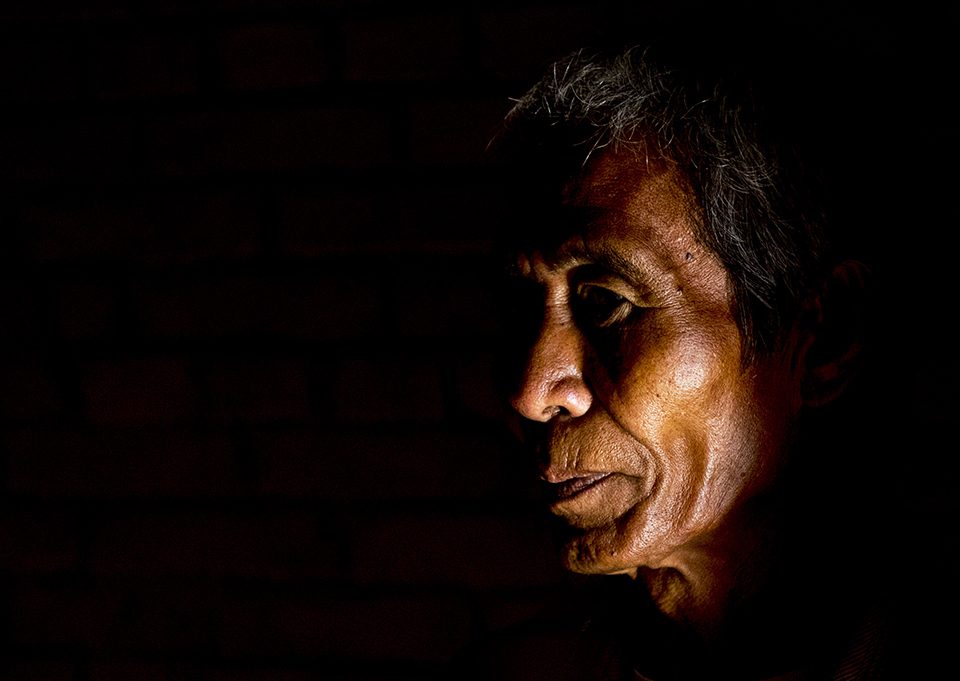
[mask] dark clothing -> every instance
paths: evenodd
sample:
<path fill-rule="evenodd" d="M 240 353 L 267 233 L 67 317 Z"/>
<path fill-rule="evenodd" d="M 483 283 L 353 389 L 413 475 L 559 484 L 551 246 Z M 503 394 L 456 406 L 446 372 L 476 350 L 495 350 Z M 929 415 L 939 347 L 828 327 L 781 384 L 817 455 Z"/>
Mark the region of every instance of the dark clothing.
<path fill-rule="evenodd" d="M 939 628 L 928 607 L 905 600 L 884 598 L 872 608 L 848 620 L 825 611 L 821 621 L 805 623 L 793 629 L 796 644 L 783 647 L 798 654 L 788 663 L 766 664 L 764 650 L 758 649 L 748 665 L 736 659 L 737 673 L 724 671 L 724 667 L 698 653 L 699 645 L 661 615 L 632 580 L 595 577 L 598 584 L 571 595 L 571 600 L 546 607 L 539 617 L 479 640 L 455 661 L 450 679 L 461 681 L 698 681 L 891 681 L 936 680 L 952 678 L 946 660 L 954 629 Z"/>

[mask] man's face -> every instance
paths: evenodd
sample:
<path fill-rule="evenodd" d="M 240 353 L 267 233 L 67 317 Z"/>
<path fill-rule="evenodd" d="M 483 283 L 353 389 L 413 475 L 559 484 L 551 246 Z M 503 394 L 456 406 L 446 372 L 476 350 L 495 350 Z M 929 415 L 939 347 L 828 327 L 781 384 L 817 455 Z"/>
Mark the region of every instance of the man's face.
<path fill-rule="evenodd" d="M 730 285 L 723 264 L 693 237 L 691 200 L 666 164 L 646 162 L 640 157 L 606 154 L 595 161 L 577 181 L 564 188 L 564 210 L 575 215 L 578 228 L 561 245 L 523 253 L 517 262 L 520 280 L 538 292 L 539 329 L 526 349 L 529 354 L 511 403 L 523 420 L 523 431 L 540 456 L 541 472 L 549 490 L 552 512 L 566 521 L 572 531 L 564 557 L 569 568 L 581 572 L 632 572 L 638 567 L 676 567 L 709 549 L 732 512 L 767 486 L 780 468 L 790 426 L 799 406 L 799 388 L 786 351 L 742 367 L 740 334 L 733 315 Z"/>

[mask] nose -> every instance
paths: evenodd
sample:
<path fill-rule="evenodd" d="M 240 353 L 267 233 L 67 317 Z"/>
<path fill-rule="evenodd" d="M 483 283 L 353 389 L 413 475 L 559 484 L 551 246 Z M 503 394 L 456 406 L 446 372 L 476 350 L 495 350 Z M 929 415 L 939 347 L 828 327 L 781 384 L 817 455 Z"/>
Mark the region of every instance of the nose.
<path fill-rule="evenodd" d="M 584 340 L 580 332 L 571 321 L 551 319 L 549 312 L 540 333 L 530 353 L 519 388 L 511 400 L 513 408 L 521 415 L 533 421 L 546 422 L 557 416 L 566 415 L 576 418 L 586 413 L 591 406 L 592 396 L 583 376 Z"/>

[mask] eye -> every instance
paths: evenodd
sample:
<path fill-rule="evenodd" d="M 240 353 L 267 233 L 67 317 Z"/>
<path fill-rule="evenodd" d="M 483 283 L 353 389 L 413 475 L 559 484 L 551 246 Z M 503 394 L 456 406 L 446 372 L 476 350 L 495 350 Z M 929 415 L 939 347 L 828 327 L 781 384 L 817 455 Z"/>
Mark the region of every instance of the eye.
<path fill-rule="evenodd" d="M 625 321 L 634 308 L 633 304 L 626 298 L 608 288 L 594 284 L 581 283 L 576 288 L 576 294 L 573 302 L 574 312 L 581 323 L 594 328 L 607 328 Z"/>

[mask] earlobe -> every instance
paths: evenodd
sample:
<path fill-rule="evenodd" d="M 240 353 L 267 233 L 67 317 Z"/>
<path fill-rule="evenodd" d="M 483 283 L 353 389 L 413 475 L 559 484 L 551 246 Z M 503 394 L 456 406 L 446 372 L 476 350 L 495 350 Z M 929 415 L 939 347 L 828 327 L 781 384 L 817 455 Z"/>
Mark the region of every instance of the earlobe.
<path fill-rule="evenodd" d="M 803 375 L 802 396 L 805 405 L 820 406 L 833 401 L 843 394 L 857 374 L 863 359 L 869 317 L 870 287 L 868 270 L 862 262 L 847 259 L 834 267 L 812 302 L 812 328 L 809 342 L 805 346 L 801 359 Z"/>

